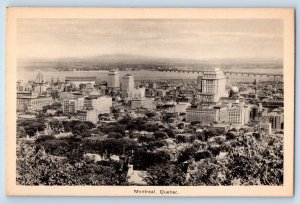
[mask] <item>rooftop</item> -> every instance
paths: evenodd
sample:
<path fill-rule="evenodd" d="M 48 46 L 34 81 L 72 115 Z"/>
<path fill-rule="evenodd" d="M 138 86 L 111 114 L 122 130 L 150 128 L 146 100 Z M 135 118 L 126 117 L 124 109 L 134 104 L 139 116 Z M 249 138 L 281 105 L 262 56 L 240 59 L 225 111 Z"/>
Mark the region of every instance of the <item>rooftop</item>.
<path fill-rule="evenodd" d="M 67 76 L 65 79 L 65 81 L 96 81 L 96 77 L 85 77 L 79 76 L 81 77 L 71 76 Z"/>

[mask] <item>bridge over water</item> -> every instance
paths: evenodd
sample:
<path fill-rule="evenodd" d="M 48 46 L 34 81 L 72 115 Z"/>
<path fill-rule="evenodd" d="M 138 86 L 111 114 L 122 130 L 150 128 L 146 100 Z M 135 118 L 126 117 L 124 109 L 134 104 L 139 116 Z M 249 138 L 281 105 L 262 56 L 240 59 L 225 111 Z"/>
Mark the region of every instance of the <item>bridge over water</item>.
<path fill-rule="evenodd" d="M 233 76 L 243 76 L 260 77 L 268 77 L 279 78 L 283 78 L 283 74 L 273 73 L 275 74 L 269 73 L 264 73 L 246 72 L 226 72 L 225 70 L 224 74 L 228 77 Z M 206 71 L 202 71 L 184 70 L 175 70 L 161 69 L 157 71 L 166 72 L 170 72 L 187 73 L 202 74 Z"/>

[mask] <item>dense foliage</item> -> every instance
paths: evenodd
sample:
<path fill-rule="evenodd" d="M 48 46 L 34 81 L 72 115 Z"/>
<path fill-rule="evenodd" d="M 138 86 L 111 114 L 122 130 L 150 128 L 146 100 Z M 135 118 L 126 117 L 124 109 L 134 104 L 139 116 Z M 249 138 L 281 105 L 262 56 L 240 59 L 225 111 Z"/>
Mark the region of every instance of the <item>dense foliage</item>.
<path fill-rule="evenodd" d="M 276 135 L 246 134 L 233 130 L 226 132 L 215 130 L 205 130 L 201 132 L 196 132 L 196 128 L 188 127 L 187 134 L 177 134 L 169 125 L 158 125 L 146 119 L 155 116 L 149 113 L 147 117 L 131 118 L 128 115 L 113 123 L 96 125 L 90 122 L 72 121 L 74 120 L 64 121 L 52 120 L 48 124 L 53 131 L 53 135 L 43 135 L 38 137 L 33 144 L 26 143 L 19 139 L 17 154 L 17 183 L 25 185 L 127 185 L 127 179 L 128 163 L 132 164 L 135 170 L 146 172 L 145 182 L 150 185 L 208 185 L 212 186 L 219 185 L 283 185 L 283 138 Z M 24 121 L 18 121 L 18 137 L 34 136 L 36 132 L 45 130 L 46 122 L 42 117 Z M 95 162 L 86 160 L 84 156 L 86 153 L 99 155 L 107 159 Z M 60 138 L 54 136 L 62 132 L 71 132 L 73 136 Z M 114 160 L 110 156 L 115 156 L 126 159 Z M 181 130 L 185 131 L 186 127 L 181 125 Z M 98 117 L 107 117 L 102 115 Z"/>
<path fill-rule="evenodd" d="M 17 148 L 17 183 L 23 185 L 126 185 L 126 176 L 127 168 L 123 169 L 124 165 L 120 164 L 111 163 L 108 165 L 104 165 L 91 163 L 87 163 L 83 161 L 79 161 L 75 163 L 71 163 L 62 157 L 58 157 L 47 155 L 44 151 L 42 146 L 30 146 L 23 144 Z"/>

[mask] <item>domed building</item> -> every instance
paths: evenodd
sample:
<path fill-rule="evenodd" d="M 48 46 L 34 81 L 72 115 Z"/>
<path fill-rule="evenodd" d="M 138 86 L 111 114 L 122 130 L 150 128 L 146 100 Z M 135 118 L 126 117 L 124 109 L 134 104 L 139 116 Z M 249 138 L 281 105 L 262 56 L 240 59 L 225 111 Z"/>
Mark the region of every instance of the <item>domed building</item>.
<path fill-rule="evenodd" d="M 232 98 L 238 98 L 239 94 L 239 88 L 236 86 L 232 86 L 229 92 L 229 97 Z"/>

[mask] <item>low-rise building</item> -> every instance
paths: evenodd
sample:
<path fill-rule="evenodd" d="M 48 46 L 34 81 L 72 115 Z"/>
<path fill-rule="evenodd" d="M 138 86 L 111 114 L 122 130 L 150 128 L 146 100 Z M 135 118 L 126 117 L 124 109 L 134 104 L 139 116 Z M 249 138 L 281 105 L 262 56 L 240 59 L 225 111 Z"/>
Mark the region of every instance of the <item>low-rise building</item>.
<path fill-rule="evenodd" d="M 75 87 L 79 87 L 80 84 L 90 84 L 94 85 L 96 81 L 96 77 L 85 77 L 79 76 L 81 77 L 72 76 L 68 76 L 65 78 L 65 82 L 68 83 L 70 83 L 75 85 Z"/>
<path fill-rule="evenodd" d="M 212 122 L 219 121 L 219 112 L 217 109 L 209 108 L 188 108 L 186 112 L 186 121 L 189 122 L 197 121 L 202 122 Z"/>
<path fill-rule="evenodd" d="M 32 95 L 28 95 L 24 96 L 20 95 L 22 96 L 17 96 L 17 110 L 22 111 L 30 110 L 33 111 L 42 110 L 43 107 L 49 105 L 50 105 L 54 102 L 53 101 L 52 97 L 44 96 Z"/>
<path fill-rule="evenodd" d="M 265 135 L 269 135 L 273 132 L 272 131 L 271 123 L 267 122 L 260 122 L 257 126 L 256 125 L 254 130 L 260 133 L 267 134 Z"/>
<path fill-rule="evenodd" d="M 131 109 L 144 108 L 148 110 L 151 110 L 156 109 L 156 102 L 151 98 L 145 98 L 141 99 L 132 99 L 131 102 Z"/>

